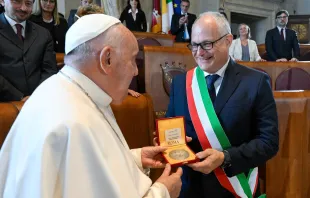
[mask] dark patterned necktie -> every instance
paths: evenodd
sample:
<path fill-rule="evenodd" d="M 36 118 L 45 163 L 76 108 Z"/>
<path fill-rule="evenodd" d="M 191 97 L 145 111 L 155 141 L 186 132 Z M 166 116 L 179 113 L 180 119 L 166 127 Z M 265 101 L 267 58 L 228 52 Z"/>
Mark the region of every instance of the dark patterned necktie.
<path fill-rule="evenodd" d="M 23 41 L 24 39 L 22 35 L 22 31 L 23 27 L 21 24 L 15 24 L 17 31 L 17 35 L 19 38 L 19 39 Z"/>
<path fill-rule="evenodd" d="M 213 104 L 214 104 L 214 103 L 216 96 L 216 92 L 215 88 L 214 83 L 220 76 L 216 74 L 212 75 L 210 75 L 206 76 L 207 85 L 209 93 L 211 99 Z"/>
<path fill-rule="evenodd" d="M 284 29 L 282 27 L 281 32 L 281 37 L 283 41 L 285 40 L 284 35 Z"/>

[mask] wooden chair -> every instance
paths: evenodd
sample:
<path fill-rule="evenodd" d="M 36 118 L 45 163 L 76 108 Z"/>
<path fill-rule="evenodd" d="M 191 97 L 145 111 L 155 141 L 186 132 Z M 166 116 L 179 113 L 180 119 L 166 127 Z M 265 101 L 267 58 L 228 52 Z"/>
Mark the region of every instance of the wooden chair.
<path fill-rule="evenodd" d="M 59 70 L 65 65 L 64 62 L 64 53 L 56 53 L 56 57 L 57 69 Z"/>
<path fill-rule="evenodd" d="M 277 78 L 275 84 L 275 90 L 310 90 L 310 74 L 308 73 L 304 70 L 300 68 L 289 68 L 281 73 Z"/>
<path fill-rule="evenodd" d="M 151 32 L 133 32 L 134 36 L 138 39 L 137 40 L 141 38 L 151 38 L 155 39 L 163 46 L 173 46 L 174 40 L 174 36 L 169 34 L 149 33 Z"/>
<path fill-rule="evenodd" d="M 277 89 L 276 88 L 275 82 L 279 75 L 284 71 L 291 68 L 299 68 L 305 71 L 309 74 L 310 74 L 310 61 L 304 62 L 246 62 L 242 61 L 244 62 L 237 62 L 240 64 L 249 67 L 263 70 L 270 76 L 273 90 Z"/>

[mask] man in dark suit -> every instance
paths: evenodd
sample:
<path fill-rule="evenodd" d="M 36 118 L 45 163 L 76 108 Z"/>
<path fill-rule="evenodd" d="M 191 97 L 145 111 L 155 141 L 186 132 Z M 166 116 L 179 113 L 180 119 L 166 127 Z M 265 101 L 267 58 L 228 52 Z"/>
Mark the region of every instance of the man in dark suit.
<path fill-rule="evenodd" d="M 258 182 L 257 167 L 263 164 L 278 152 L 278 123 L 275 103 L 267 74 L 245 67 L 234 62 L 229 56 L 229 48 L 233 39 L 229 24 L 221 13 L 206 12 L 193 25 L 191 42 L 188 46 L 196 61 L 198 67 L 174 78 L 171 86 L 170 101 L 166 117 L 185 116 L 186 135 L 193 139 L 187 144 L 196 154 L 200 161 L 183 167 L 181 198 L 218 198 L 249 197 L 254 193 L 256 198 L 260 193 L 256 181 Z"/>
<path fill-rule="evenodd" d="M 3 0 L 0 0 L 0 13 L 1 15 L 4 11 Z"/>
<path fill-rule="evenodd" d="M 300 53 L 299 42 L 297 38 L 297 33 L 293 30 L 286 28 L 288 21 L 289 14 L 287 10 L 282 10 L 276 13 L 276 21 L 277 27 L 266 32 L 265 43 L 268 59 L 270 61 L 284 62 L 289 61 L 298 61 L 299 56 L 300 58 Z M 293 55 L 292 53 L 293 50 Z"/>
<path fill-rule="evenodd" d="M 188 13 L 188 10 L 190 6 L 190 1 L 188 0 L 182 0 L 181 3 L 181 12 L 180 14 L 178 13 L 173 14 L 171 24 L 171 33 L 174 35 L 176 35 L 175 41 L 178 42 L 190 42 L 190 38 L 192 26 L 196 19 L 197 18 L 195 14 Z"/>
<path fill-rule="evenodd" d="M 71 9 L 70 12 L 68 19 L 68 25 L 70 28 L 75 21 L 75 17 L 77 10 L 78 9 Z M 80 0 L 80 6 L 85 6 L 90 4 L 94 1 L 92 0 Z"/>
<path fill-rule="evenodd" d="M 38 85 L 46 79 L 57 72 L 55 54 L 53 50 L 53 41 L 51 36 L 47 30 L 27 20 L 32 12 L 33 0 L 24 0 L 16 2 L 9 0 L 5 0 L 4 3 L 5 9 L 5 13 L 0 15 L 0 101 L 16 100 L 20 100 L 25 97 L 31 95 Z"/>

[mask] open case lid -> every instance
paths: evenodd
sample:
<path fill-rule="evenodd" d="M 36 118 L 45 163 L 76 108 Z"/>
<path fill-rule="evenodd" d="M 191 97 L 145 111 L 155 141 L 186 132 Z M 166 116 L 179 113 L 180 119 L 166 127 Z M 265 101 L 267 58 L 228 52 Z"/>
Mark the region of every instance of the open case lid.
<path fill-rule="evenodd" d="M 174 146 L 182 144 L 186 144 L 186 135 L 184 123 L 184 117 L 174 117 L 172 118 L 164 118 L 156 120 L 157 135 L 158 139 L 158 144 L 161 146 L 168 146 L 166 147 Z"/>

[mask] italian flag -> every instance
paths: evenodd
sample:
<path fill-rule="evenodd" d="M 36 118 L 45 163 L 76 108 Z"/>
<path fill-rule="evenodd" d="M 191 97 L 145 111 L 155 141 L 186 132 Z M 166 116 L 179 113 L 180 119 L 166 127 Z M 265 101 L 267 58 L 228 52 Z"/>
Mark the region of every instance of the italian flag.
<path fill-rule="evenodd" d="M 173 7 L 173 1 L 171 0 L 161 0 L 162 12 L 162 32 L 167 33 L 167 34 L 170 33 L 170 28 L 173 12 L 174 14 Z"/>

